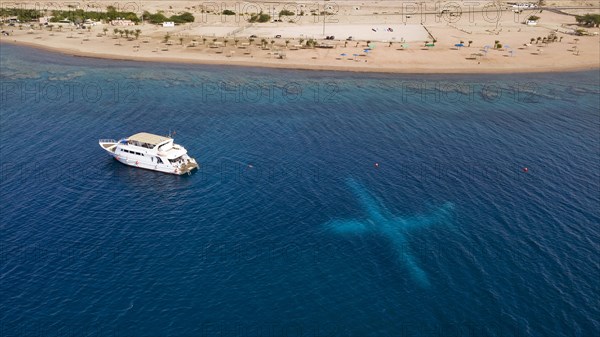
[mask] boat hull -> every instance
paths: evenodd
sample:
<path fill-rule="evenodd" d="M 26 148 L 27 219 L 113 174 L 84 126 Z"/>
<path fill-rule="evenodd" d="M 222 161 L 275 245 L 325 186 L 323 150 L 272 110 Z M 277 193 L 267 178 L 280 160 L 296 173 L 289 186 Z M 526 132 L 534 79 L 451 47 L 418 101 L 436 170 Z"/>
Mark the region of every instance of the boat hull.
<path fill-rule="evenodd" d="M 123 164 L 134 167 L 148 170 L 170 174 L 176 175 L 180 175 L 189 174 L 196 169 L 198 169 L 198 164 L 193 164 L 188 167 L 180 169 L 178 168 L 174 168 L 162 167 L 158 165 L 154 165 L 133 160 L 115 155 L 114 154 L 113 158 Z"/>
<path fill-rule="evenodd" d="M 98 145 L 116 160 L 123 164 L 130 166 L 169 174 L 178 175 L 190 174 L 193 170 L 198 169 L 198 165 L 193 158 L 186 156 L 187 159 L 178 163 L 178 165 L 172 165 L 166 164 L 163 158 L 163 163 L 158 163 L 154 161 L 150 162 L 128 157 L 123 155 L 117 154 L 118 144 L 115 140 L 100 140 Z M 148 156 L 152 158 L 152 155 Z"/>

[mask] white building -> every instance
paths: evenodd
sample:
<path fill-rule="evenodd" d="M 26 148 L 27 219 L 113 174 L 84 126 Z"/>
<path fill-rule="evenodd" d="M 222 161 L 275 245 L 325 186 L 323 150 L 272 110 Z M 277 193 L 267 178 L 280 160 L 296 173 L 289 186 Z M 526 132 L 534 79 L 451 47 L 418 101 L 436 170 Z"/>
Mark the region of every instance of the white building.
<path fill-rule="evenodd" d="M 163 22 L 162 25 L 164 27 L 175 27 L 175 23 L 173 22 Z"/>
<path fill-rule="evenodd" d="M 112 20 L 111 23 L 112 26 L 134 26 L 135 24 L 133 21 L 129 20 Z"/>

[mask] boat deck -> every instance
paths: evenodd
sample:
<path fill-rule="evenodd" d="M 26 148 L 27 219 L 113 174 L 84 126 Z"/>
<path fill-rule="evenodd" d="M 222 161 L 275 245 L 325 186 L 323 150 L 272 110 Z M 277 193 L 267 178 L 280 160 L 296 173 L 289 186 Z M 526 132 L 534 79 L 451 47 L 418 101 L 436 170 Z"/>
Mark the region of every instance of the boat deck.
<path fill-rule="evenodd" d="M 105 149 L 109 151 L 114 153 L 116 148 L 116 144 L 112 143 L 101 143 L 100 145 Z"/>

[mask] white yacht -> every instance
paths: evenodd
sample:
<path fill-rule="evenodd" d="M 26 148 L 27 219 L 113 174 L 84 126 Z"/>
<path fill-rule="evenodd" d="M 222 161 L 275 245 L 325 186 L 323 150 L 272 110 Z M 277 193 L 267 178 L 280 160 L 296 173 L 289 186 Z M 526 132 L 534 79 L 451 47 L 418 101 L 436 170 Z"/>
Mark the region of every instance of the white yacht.
<path fill-rule="evenodd" d="M 103 139 L 99 140 L 99 145 L 118 161 L 127 165 L 167 173 L 179 175 L 189 173 L 194 169 L 198 168 L 198 165 L 194 158 L 187 155 L 187 151 L 184 147 L 174 143 L 172 137 L 162 136 L 141 132 L 118 141 L 111 139 Z"/>

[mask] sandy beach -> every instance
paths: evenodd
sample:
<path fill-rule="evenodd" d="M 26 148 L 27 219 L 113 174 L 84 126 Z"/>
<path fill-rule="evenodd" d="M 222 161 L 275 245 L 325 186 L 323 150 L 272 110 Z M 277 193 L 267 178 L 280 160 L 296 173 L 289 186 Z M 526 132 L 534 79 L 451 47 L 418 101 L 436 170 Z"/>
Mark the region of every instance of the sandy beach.
<path fill-rule="evenodd" d="M 600 30 L 596 27 L 585 27 L 586 37 L 572 34 L 577 28 L 574 14 L 599 12 L 597 8 L 578 2 L 560 10 L 534 9 L 516 13 L 507 4 L 490 14 L 489 9 L 466 7 L 456 14 L 441 13 L 442 6 L 433 3 L 422 10 L 412 8 L 394 7 L 389 3 L 373 3 L 366 7 L 362 3 L 347 1 L 335 4 L 336 8 L 322 7 L 336 13 L 331 15 L 293 16 L 285 17 L 283 22 L 248 23 L 244 15 L 223 16 L 218 13 L 206 13 L 206 8 L 192 2 L 174 2 L 167 6 L 158 1 L 145 3 L 139 11 L 164 9 L 166 15 L 189 11 L 195 15 L 195 22 L 171 27 L 164 27 L 146 22 L 134 26 L 120 27 L 101 22 L 85 30 L 69 24 L 51 24 L 53 28 L 36 24 L 3 25 L 0 43 L 15 43 L 73 55 L 125 60 L 252 66 L 299 69 L 410 73 L 499 73 L 565 71 L 595 69 L 600 68 Z M 141 30 L 138 38 L 115 33 L 114 29 Z M 540 18 L 536 25 L 527 25 L 523 23 L 531 14 Z M 243 3 L 229 2 L 225 6 L 229 8 L 242 8 Z M 299 10 L 309 11 L 307 5 L 289 3 Z M 312 39 L 317 40 L 317 47 L 306 46 L 306 41 Z M 281 4 L 273 13 L 281 9 Z"/>

